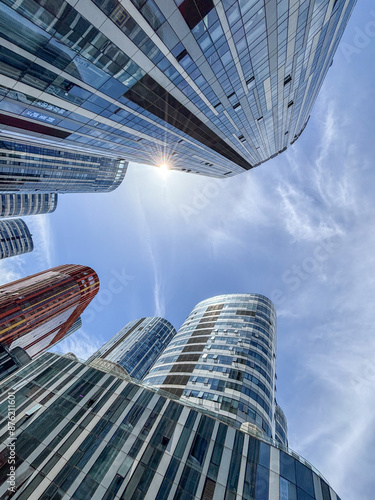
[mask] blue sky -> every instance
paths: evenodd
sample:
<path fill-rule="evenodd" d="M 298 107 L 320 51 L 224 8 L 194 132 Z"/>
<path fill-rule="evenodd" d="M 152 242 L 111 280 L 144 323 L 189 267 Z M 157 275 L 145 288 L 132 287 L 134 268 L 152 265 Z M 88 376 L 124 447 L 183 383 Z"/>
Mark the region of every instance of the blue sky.
<path fill-rule="evenodd" d="M 84 359 L 131 320 L 150 315 L 164 315 L 177 329 L 197 302 L 216 294 L 250 292 L 262 293 L 274 300 L 278 313 L 278 401 L 288 417 L 290 446 L 316 466 L 344 500 L 372 500 L 375 482 L 373 471 L 375 440 L 375 311 L 372 303 L 375 290 L 375 219 L 374 174 L 375 8 L 370 0 L 363 0 L 356 7 L 305 131 L 297 142 L 283 154 L 253 170 L 233 178 L 222 180 L 171 172 L 164 177 L 156 168 L 131 164 L 121 186 L 113 194 L 61 195 L 57 211 L 51 215 L 25 218 L 34 236 L 34 253 L 0 262 L 1 283 L 62 264 L 73 263 L 88 265 L 95 269 L 101 281 L 100 292 L 83 316 L 83 328 L 56 348 L 61 352 L 72 351 Z"/>

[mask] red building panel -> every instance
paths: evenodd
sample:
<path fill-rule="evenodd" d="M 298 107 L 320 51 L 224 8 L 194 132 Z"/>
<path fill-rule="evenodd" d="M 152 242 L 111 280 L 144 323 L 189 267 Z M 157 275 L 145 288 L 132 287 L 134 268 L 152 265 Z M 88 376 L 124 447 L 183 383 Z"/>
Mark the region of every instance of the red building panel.
<path fill-rule="evenodd" d="M 78 265 L 62 265 L 7 284 L 0 287 L 0 343 L 11 348 L 18 346 L 22 347 L 32 357 L 50 347 L 63 338 L 97 293 L 99 289 L 99 279 L 96 273 L 90 267 Z"/>

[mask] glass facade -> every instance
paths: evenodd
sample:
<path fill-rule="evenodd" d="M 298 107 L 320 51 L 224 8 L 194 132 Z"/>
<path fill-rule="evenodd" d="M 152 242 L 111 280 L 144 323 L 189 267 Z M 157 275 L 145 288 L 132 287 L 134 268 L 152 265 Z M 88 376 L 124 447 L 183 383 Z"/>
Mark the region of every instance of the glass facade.
<path fill-rule="evenodd" d="M 88 364 L 97 362 L 95 360 L 107 360 L 118 364 L 124 368 L 127 374 L 134 378 L 141 380 L 147 374 L 154 363 L 172 339 L 176 332 L 174 328 L 167 320 L 157 317 L 150 317 L 137 320 L 131 321 L 87 360 Z"/>
<path fill-rule="evenodd" d="M 53 193 L 46 194 L 0 194 L 0 217 L 14 217 L 50 213 L 55 211 L 57 204 L 57 199 L 58 195 Z"/>
<path fill-rule="evenodd" d="M 274 420 L 275 404 L 276 326 L 276 311 L 271 301 L 262 295 L 254 294 L 233 294 L 214 297 L 200 302 L 189 315 L 173 339 L 145 378 L 145 383 L 159 387 L 178 396 L 184 396 L 195 403 L 232 418 L 239 426 L 246 421 L 255 425 L 269 437 L 275 437 L 275 424 Z"/>
<path fill-rule="evenodd" d="M 28 193 L 43 192 L 47 193 L 66 192 L 70 193 L 75 192 L 110 192 L 120 185 L 126 173 L 127 164 L 124 160 L 103 156 L 96 156 L 87 152 L 83 152 L 66 149 L 58 145 L 44 145 L 43 143 L 17 140 L 0 136 L 0 192 L 13 193 L 19 192 Z"/>
<path fill-rule="evenodd" d="M 0 345 L 0 380 L 4 379 L 19 368 L 25 365 L 31 361 L 30 356 L 22 348 L 18 347 L 10 351 L 5 345 Z"/>
<path fill-rule="evenodd" d="M 200 407 L 144 385 L 126 376 L 117 377 L 76 361 L 71 357 L 45 353 L 0 383 L 0 496 L 5 498 L 8 493 L 9 456 L 11 452 L 17 472 L 15 500 L 69 499 L 80 500 L 234 500 L 240 498 L 244 500 L 341 500 L 319 472 L 300 456 L 277 442 L 237 429 L 219 413 L 214 414 Z M 8 446 L 8 392 L 14 393 L 16 418 L 14 422 L 16 443 L 15 452 Z"/>
<path fill-rule="evenodd" d="M 275 413 L 275 439 L 282 444 L 288 447 L 288 429 L 287 420 L 284 413 L 278 404 L 276 402 Z"/>
<path fill-rule="evenodd" d="M 0 259 L 2 259 L 30 252 L 32 251 L 34 247 L 32 237 L 26 223 L 21 219 L 11 219 L 7 220 L 0 220 Z"/>
<path fill-rule="evenodd" d="M 62 265 L 7 284 L 0 287 L 0 344 L 12 349 L 20 346 L 32 358 L 50 347 L 60 340 L 80 327 L 80 315 L 95 296 L 99 288 L 99 280 L 97 275 L 91 268 L 78 265 Z"/>
<path fill-rule="evenodd" d="M 0 122 L 5 130 L 15 131 L 121 155 L 129 161 L 151 164 L 167 163 L 174 169 L 220 177 L 239 173 L 256 166 L 284 150 L 297 139 L 306 126 L 312 107 L 326 75 L 356 0 L 250 0 L 201 0 L 130 0 L 125 3 L 115 0 L 89 0 L 85 2 L 30 0 L 2 0 L 0 4 L 0 34 L 2 41 L 0 56 L 0 72 L 2 79 L 0 90 Z"/>

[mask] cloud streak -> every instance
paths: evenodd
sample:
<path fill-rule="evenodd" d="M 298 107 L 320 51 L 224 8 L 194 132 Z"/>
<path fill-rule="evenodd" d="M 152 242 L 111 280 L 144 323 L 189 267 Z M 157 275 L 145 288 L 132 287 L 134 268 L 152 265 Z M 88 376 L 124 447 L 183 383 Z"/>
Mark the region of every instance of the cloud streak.
<path fill-rule="evenodd" d="M 53 352 L 57 352 L 63 354 L 72 353 L 76 355 L 78 359 L 85 361 L 95 352 L 100 348 L 103 343 L 98 338 L 94 338 L 89 334 L 82 328 L 72 334 L 68 337 L 60 342 L 50 349 Z"/>

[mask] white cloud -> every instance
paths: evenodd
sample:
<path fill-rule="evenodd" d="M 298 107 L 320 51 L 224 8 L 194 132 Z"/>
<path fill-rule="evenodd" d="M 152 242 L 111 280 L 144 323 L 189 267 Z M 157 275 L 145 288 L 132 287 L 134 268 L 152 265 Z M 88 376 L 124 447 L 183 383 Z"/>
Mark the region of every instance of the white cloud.
<path fill-rule="evenodd" d="M 301 168 L 307 168 L 301 177 L 288 176 L 278 186 L 285 229 L 294 243 L 296 265 L 301 263 L 301 259 L 312 256 L 317 243 L 331 238 L 335 243 L 329 256 L 295 291 L 288 290 L 287 300 L 279 314 L 279 344 L 284 350 L 279 358 L 279 365 L 293 363 L 283 370 L 288 371 L 290 387 L 279 386 L 279 393 L 289 393 L 285 399 L 291 445 L 322 471 L 337 492 L 347 500 L 371 500 L 373 496 L 373 475 L 370 464 L 374 462 L 368 449 L 369 443 L 375 443 L 375 370 L 374 365 L 375 339 L 373 332 L 375 313 L 371 301 L 375 294 L 375 259 L 374 255 L 375 237 L 369 229 L 375 224 L 374 198 L 366 187 L 373 177 L 359 175 L 358 165 L 367 163 L 368 151 L 360 151 L 353 145 L 349 134 L 342 126 L 345 121 L 345 111 L 328 106 L 326 112 L 327 117 L 319 134 L 320 141 L 316 153 L 305 163 L 301 162 Z M 301 149 L 299 145 L 285 157 L 297 161 L 301 156 Z"/>
<path fill-rule="evenodd" d="M 42 270 L 47 269 L 53 266 L 54 254 L 53 236 L 51 226 L 51 219 L 50 215 L 36 215 L 25 218 L 25 220 L 33 237 L 34 247 L 33 256 L 36 258 Z"/>
<path fill-rule="evenodd" d="M 101 347 L 103 343 L 98 338 L 94 338 L 87 333 L 82 328 L 75 332 L 68 337 L 57 344 L 50 350 L 56 352 L 63 354 L 70 352 L 74 354 L 81 360 L 85 361 L 95 352 Z"/>
<path fill-rule="evenodd" d="M 0 285 L 3 285 L 13 281 L 15 281 L 24 277 L 23 269 L 24 267 L 24 256 L 15 256 L 17 257 L 12 257 L 4 259 L 0 261 Z"/>

